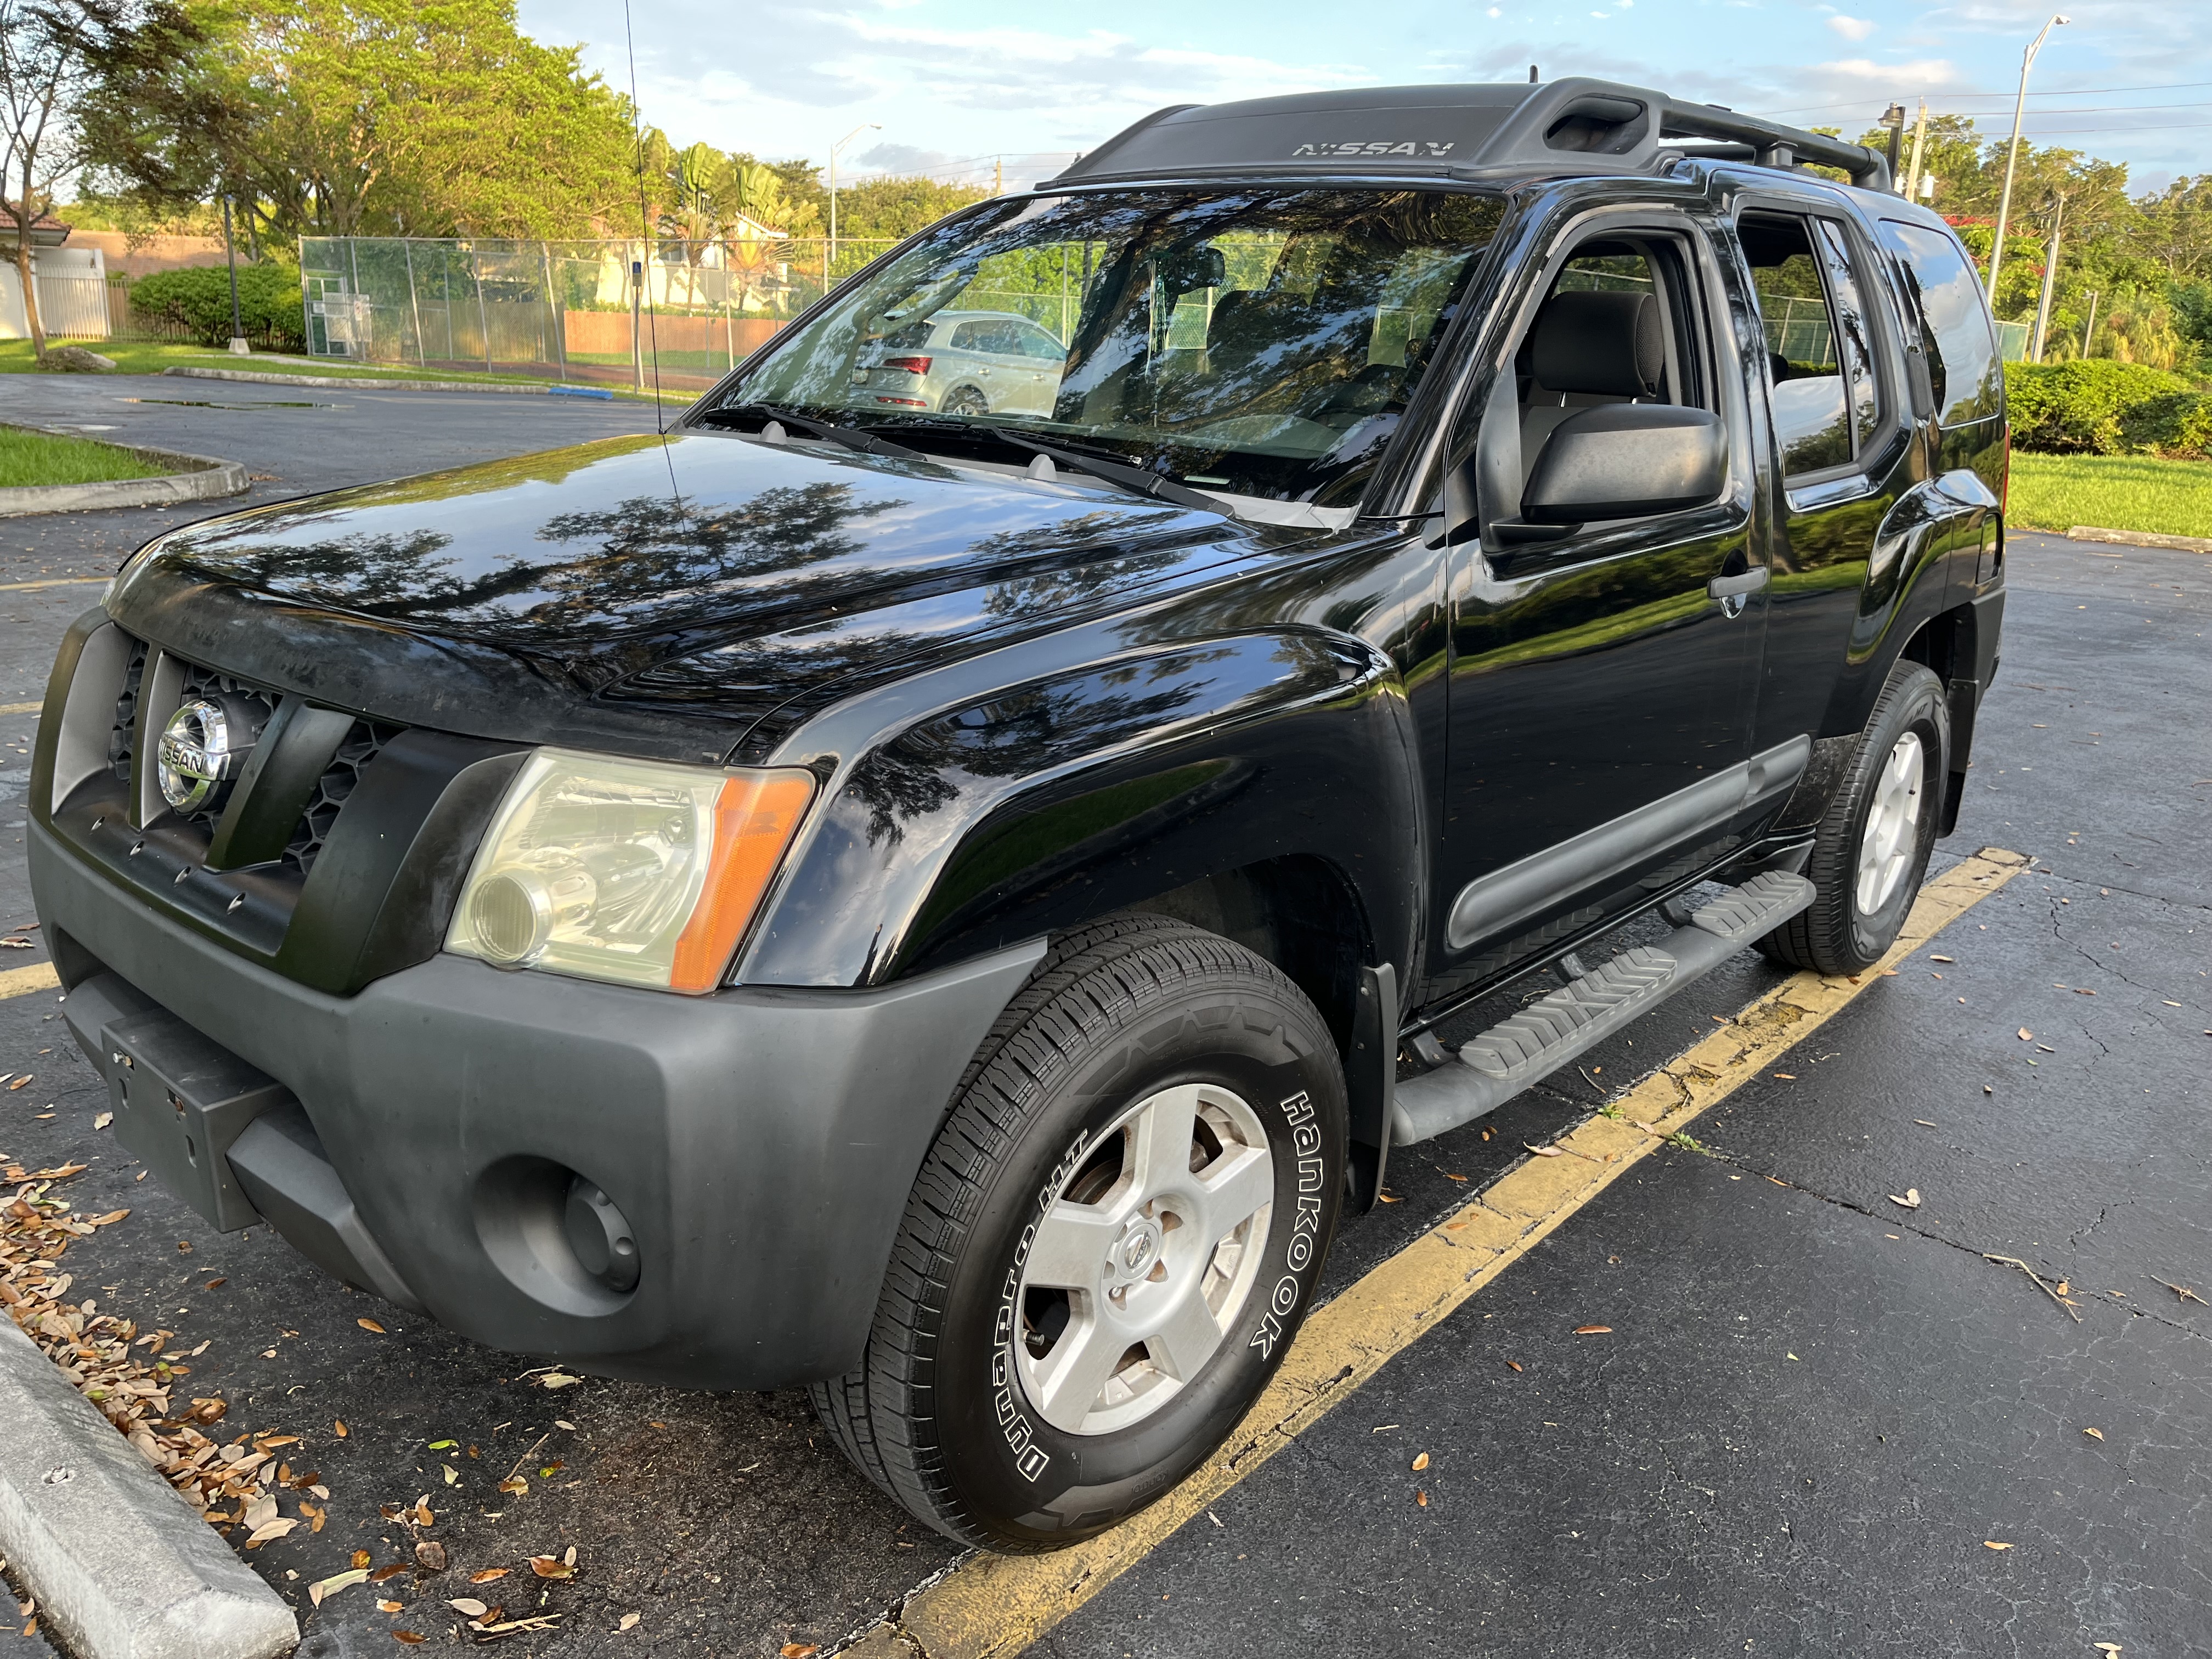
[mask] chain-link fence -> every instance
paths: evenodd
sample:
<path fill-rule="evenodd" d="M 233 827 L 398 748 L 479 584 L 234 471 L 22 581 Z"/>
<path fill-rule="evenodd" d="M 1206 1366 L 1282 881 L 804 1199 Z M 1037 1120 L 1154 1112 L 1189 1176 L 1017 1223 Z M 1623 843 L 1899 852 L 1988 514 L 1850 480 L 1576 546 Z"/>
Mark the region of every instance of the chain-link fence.
<path fill-rule="evenodd" d="M 827 283 L 849 276 L 893 244 L 841 237 L 832 251 L 827 239 L 759 239 L 698 243 L 665 240 L 537 241 L 369 238 L 303 238 L 300 249 L 308 353 L 315 356 L 456 371 L 493 372 L 613 386 L 704 389 L 821 295 Z"/>

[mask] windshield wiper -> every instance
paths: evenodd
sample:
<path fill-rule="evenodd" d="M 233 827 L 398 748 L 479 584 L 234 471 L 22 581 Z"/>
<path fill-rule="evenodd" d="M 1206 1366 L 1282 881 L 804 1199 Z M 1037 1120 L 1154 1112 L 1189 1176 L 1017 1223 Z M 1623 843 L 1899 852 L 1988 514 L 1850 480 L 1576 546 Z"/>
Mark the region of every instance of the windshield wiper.
<path fill-rule="evenodd" d="M 703 412 L 699 418 L 711 421 L 720 416 L 754 415 L 856 451 L 900 459 L 928 460 L 921 453 L 866 431 L 816 420 L 763 402 L 750 401 L 733 405 L 723 405 Z"/>
<path fill-rule="evenodd" d="M 987 422 L 962 421 L 961 429 L 983 432 L 1006 444 L 1043 456 L 1055 465 L 1086 474 L 1138 494 L 1224 515 L 1231 512 L 1224 503 L 1198 490 L 1152 472 L 1066 446 L 1042 443 Z"/>

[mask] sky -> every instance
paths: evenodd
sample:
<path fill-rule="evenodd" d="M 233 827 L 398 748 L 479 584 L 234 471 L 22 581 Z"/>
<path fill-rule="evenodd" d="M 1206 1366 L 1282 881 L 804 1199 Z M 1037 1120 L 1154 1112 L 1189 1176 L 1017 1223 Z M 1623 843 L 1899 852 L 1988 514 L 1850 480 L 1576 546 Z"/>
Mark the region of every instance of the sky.
<path fill-rule="evenodd" d="M 725 149 L 822 161 L 837 143 L 843 178 L 894 171 L 1023 187 L 1156 107 L 1346 87 L 1497 80 L 1596 75 L 1856 136 L 1893 100 L 1976 116 L 1985 135 L 2008 132 L 2024 48 L 2051 15 L 2050 0 L 1854 0 L 1843 6 L 1804 0 L 1127 0 L 984 5 L 968 0 L 629 0 L 636 89 L 645 118 L 680 144 L 702 140 Z M 2212 171 L 2212 4 L 2206 0 L 2078 0 L 2033 64 L 2024 136 L 2128 163 L 2134 188 L 2158 190 L 2176 176 Z M 582 45 L 585 64 L 624 90 L 633 84 L 623 11 L 596 0 L 520 0 L 523 28 L 547 43 Z"/>

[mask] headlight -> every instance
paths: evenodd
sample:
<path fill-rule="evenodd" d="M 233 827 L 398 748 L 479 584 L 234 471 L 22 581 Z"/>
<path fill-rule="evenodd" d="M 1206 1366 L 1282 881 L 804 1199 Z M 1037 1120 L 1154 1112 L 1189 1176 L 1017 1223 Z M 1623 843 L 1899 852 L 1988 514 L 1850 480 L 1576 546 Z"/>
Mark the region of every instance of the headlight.
<path fill-rule="evenodd" d="M 696 994 L 714 990 L 811 799 L 816 781 L 806 770 L 721 771 L 543 748 L 533 755 L 514 781 L 486 835 L 457 907 L 446 948 L 498 963 Z"/>

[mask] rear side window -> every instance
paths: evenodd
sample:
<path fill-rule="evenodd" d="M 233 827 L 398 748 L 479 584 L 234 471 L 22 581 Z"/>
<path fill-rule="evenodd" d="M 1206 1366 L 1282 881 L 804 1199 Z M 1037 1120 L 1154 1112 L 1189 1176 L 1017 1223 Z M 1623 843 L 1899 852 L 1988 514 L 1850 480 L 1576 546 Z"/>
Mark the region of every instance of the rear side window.
<path fill-rule="evenodd" d="M 1752 212 L 1739 221 L 1739 239 L 1747 262 L 1765 338 L 1771 413 L 1786 478 L 1794 479 L 1844 466 L 1852 462 L 1872 414 L 1856 420 L 1860 389 L 1871 394 L 1872 382 L 1864 352 L 1864 324 L 1855 290 L 1838 295 L 1836 258 L 1825 244 L 1816 249 L 1811 224 L 1797 216 Z"/>
<path fill-rule="evenodd" d="M 1877 225 L 1883 244 L 1898 258 L 1902 276 L 1923 321 L 1923 340 L 1940 421 L 1953 427 L 1998 413 L 2002 373 L 1979 283 L 1959 246 L 1948 236 L 1926 227 L 1883 220 Z"/>

